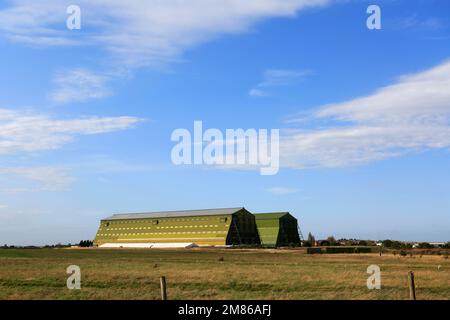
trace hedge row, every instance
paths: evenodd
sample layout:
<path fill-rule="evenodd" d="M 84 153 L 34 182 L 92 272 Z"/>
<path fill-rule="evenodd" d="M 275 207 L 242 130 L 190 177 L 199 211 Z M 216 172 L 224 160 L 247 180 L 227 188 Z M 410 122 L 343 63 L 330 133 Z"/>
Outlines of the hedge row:
<path fill-rule="evenodd" d="M 317 247 L 309 247 L 311 248 L 307 248 L 307 254 L 320 254 L 324 253 L 329 254 L 342 254 L 347 253 L 345 254 L 365 253 L 371 253 L 373 248 L 369 247 L 327 247 L 323 248 Z"/>
<path fill-rule="evenodd" d="M 307 254 L 320 254 L 322 253 L 322 249 L 319 247 L 308 247 L 307 250 Z"/>

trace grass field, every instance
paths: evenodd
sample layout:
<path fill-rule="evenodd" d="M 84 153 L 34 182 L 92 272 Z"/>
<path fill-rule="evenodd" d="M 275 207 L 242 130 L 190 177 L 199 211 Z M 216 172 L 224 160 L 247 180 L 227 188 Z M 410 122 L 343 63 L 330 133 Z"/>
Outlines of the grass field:
<path fill-rule="evenodd" d="M 162 274 L 167 277 L 169 299 L 408 299 L 407 274 L 410 269 L 415 272 L 418 299 L 450 299 L 450 260 L 443 256 L 403 256 L 386 254 L 381 257 L 377 254 L 333 255 L 307 255 L 304 250 L 238 250 L 232 249 L 146 250 L 52 249 L 9 249 L 0 251 L 0 299 L 160 299 L 159 278 Z M 81 290 L 67 290 L 66 285 L 66 268 L 72 264 L 80 266 L 82 275 Z M 382 290 L 368 290 L 366 284 L 368 276 L 366 269 L 372 263 L 381 267 Z"/>

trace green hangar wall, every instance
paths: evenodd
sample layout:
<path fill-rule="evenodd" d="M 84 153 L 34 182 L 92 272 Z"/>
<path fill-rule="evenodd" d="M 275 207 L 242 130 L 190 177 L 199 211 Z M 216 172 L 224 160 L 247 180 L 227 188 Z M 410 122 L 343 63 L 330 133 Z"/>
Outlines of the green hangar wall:
<path fill-rule="evenodd" d="M 298 230 L 298 224 L 297 219 L 287 212 L 264 213 L 255 214 L 256 222 L 262 246 L 275 247 L 293 245 L 300 245 L 300 238 Z"/>
<path fill-rule="evenodd" d="M 260 243 L 254 215 L 242 207 L 240 208 L 210 209 L 198 210 L 140 213 L 117 214 L 102 220 L 94 241 L 94 245 L 123 244 L 131 245 L 155 243 L 194 243 L 198 245 L 216 246 L 235 245 L 256 245 Z"/>

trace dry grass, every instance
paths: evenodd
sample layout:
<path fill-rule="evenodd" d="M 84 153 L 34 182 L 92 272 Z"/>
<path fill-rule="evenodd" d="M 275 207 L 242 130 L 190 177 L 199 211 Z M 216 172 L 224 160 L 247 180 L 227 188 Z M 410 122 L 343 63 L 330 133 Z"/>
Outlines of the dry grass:
<path fill-rule="evenodd" d="M 407 272 L 412 269 L 415 273 L 418 299 L 450 299 L 450 261 L 442 256 L 402 256 L 369 254 L 353 255 L 306 255 L 303 250 L 240 250 L 218 249 L 164 250 L 69 250 L 61 249 L 17 250 L 0 250 L 0 299 L 159 299 L 159 276 L 166 275 L 169 299 L 408 299 Z M 73 291 L 66 288 L 66 267 L 73 264 L 80 265 L 82 273 L 82 289 Z M 378 264 L 382 272 L 382 290 L 368 290 L 366 286 L 367 275 L 366 270 L 370 264 Z"/>

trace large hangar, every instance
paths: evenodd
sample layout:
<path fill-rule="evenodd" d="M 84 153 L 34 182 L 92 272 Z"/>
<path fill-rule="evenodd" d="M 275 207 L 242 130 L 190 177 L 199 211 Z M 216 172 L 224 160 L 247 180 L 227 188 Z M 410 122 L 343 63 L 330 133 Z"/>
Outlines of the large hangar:
<path fill-rule="evenodd" d="M 254 216 L 244 208 L 234 208 L 176 211 L 120 214 L 115 214 L 105 219 L 101 220 L 99 228 L 95 238 L 94 244 L 102 247 L 146 247 L 166 245 L 179 246 L 183 244 L 192 244 L 210 246 L 243 245 L 259 245 L 260 241 Z"/>
<path fill-rule="evenodd" d="M 261 244 L 268 247 L 276 247 L 294 245 L 300 245 L 301 239 L 300 241 L 299 229 L 297 219 L 288 212 L 275 212 L 273 213 L 263 213 L 255 214 L 256 222 L 260 238 Z"/>

